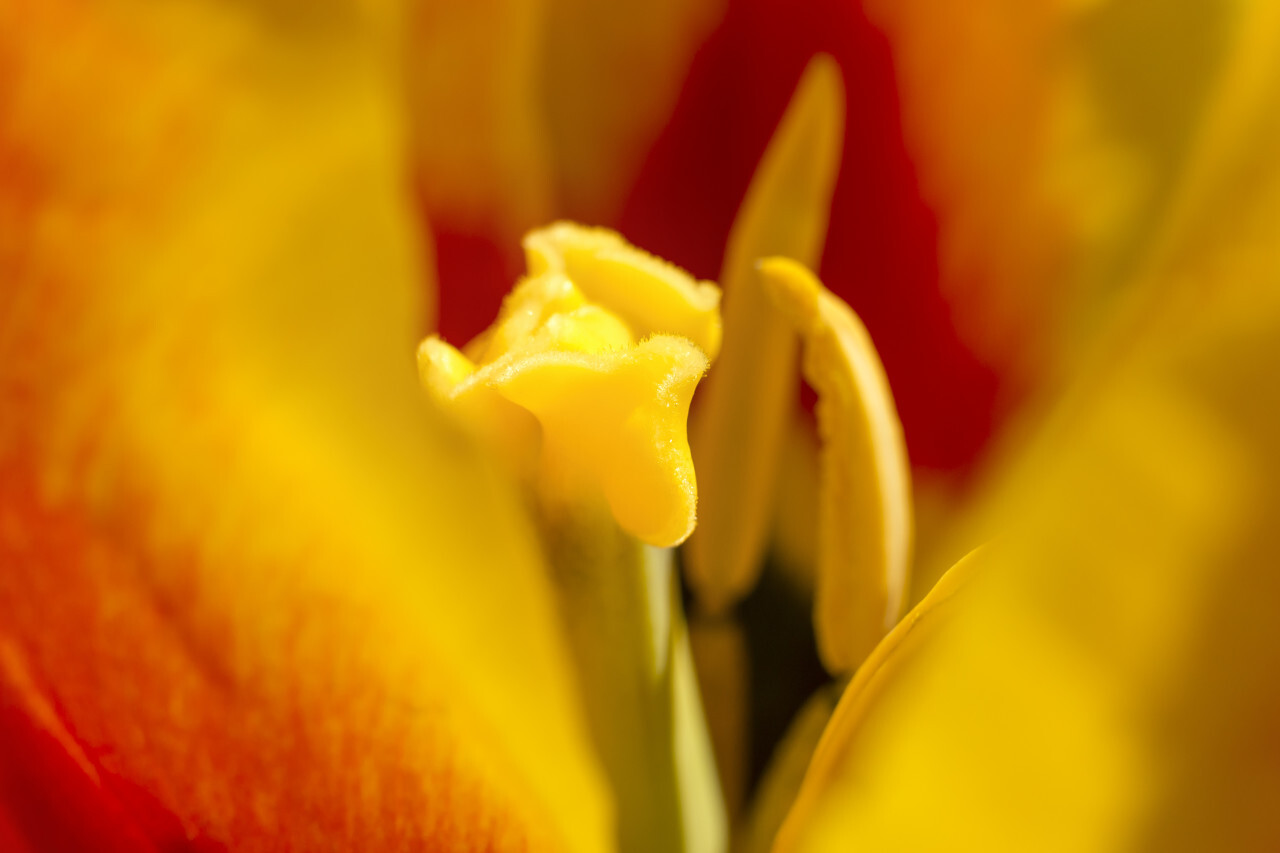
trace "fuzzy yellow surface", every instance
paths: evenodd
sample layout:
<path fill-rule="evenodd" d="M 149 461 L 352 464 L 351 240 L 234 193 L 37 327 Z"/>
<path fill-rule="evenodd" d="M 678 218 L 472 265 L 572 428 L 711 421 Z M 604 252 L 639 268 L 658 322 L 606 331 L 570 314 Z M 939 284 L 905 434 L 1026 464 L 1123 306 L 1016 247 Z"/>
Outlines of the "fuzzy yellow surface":
<path fill-rule="evenodd" d="M 626 243 L 618 234 L 602 228 L 585 228 L 567 223 L 560 223 L 530 233 L 524 241 L 528 269 L 535 275 L 548 271 L 560 272 L 569 277 L 588 299 L 606 306 L 624 320 L 639 338 L 658 332 L 686 337 L 704 351 L 713 362 L 719 353 L 722 336 L 722 322 L 719 309 L 722 292 L 714 283 L 697 281 L 683 271 Z"/>
<path fill-rule="evenodd" d="M 496 451 L 516 462 L 518 474 L 534 485 L 549 507 L 605 501 L 623 530 L 649 544 L 667 548 L 687 539 L 697 518 L 697 487 L 685 429 L 693 391 L 710 363 L 704 349 L 713 348 L 719 336 L 718 289 L 629 246 L 614 233 L 563 223 L 530 233 L 526 240 L 531 276 L 512 290 L 496 323 L 468 346 L 476 362 L 433 336 L 419 350 L 419 369 L 426 387 L 477 432 L 496 442 Z M 536 419 L 536 435 L 526 427 L 527 414 Z M 525 448 L 536 448 L 537 463 Z"/>

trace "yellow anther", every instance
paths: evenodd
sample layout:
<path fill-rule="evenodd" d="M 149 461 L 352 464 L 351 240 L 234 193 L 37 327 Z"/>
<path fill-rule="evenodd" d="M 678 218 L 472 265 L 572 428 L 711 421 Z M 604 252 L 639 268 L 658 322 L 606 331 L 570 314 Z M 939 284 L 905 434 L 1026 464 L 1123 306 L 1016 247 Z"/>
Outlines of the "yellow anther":
<path fill-rule="evenodd" d="M 559 272 L 568 276 L 587 298 L 618 315 L 641 338 L 654 334 L 671 334 L 687 338 L 703 350 L 710 359 L 715 359 L 721 344 L 720 289 L 710 282 L 699 282 L 682 270 L 631 245 L 613 231 L 562 222 L 529 233 L 523 241 L 529 273 Z"/>
<path fill-rule="evenodd" d="M 730 605 L 754 586 L 770 526 L 777 461 L 784 430 L 796 405 L 795 336 L 761 289 L 754 267 L 760 257 L 784 254 L 816 267 L 825 239 L 829 208 L 838 170 L 843 129 L 844 96 L 839 68 L 829 56 L 819 56 L 809 64 L 758 168 L 730 234 L 721 279 L 726 294 L 724 347 L 693 427 L 694 452 L 704 488 L 701 522 L 687 550 L 689 579 L 703 609 L 716 613 Z"/>
<path fill-rule="evenodd" d="M 498 450 L 551 504 L 572 506 L 583 501 L 604 500 L 623 530 L 651 545 L 672 546 L 686 539 L 695 523 L 697 490 L 686 434 L 687 413 L 694 389 L 709 365 L 704 350 L 687 338 L 665 333 L 686 323 L 692 314 L 681 308 L 670 323 L 654 312 L 643 330 L 649 337 L 636 343 L 641 331 L 594 296 L 626 295 L 637 282 L 666 293 L 652 281 L 651 269 L 663 269 L 666 282 L 684 281 L 710 301 L 717 324 L 718 291 L 630 247 L 611 234 L 616 243 L 606 263 L 570 261 L 553 270 L 539 261 L 507 299 L 496 323 L 467 348 L 472 359 L 435 337 L 424 341 L 419 350 L 419 366 L 424 385 L 485 440 L 499 444 Z M 530 236 L 526 243 L 538 243 L 537 235 L 589 235 L 604 242 L 606 233 L 561 224 Z M 591 280 L 590 290 L 573 277 L 581 271 Z"/>
<path fill-rule="evenodd" d="M 817 415 L 822 447 L 819 514 L 819 561 L 815 594 L 815 628 L 823 665 L 834 674 L 851 673 L 897 620 L 903 603 L 911 559 L 912 519 L 909 470 L 902 431 L 884 371 L 866 329 L 849 307 L 831 293 L 803 266 L 785 258 L 771 258 L 759 263 L 760 282 L 802 338 L 804 346 L 803 375 L 818 393 Z"/>

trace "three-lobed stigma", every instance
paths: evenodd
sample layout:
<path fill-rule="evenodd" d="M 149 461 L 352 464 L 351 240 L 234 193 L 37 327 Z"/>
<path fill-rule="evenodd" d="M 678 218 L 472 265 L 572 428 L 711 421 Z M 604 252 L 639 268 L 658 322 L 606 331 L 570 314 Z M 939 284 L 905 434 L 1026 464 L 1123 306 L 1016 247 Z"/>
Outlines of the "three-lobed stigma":
<path fill-rule="evenodd" d="M 613 232 L 560 223 L 532 232 L 524 241 L 530 274 L 509 294 L 495 323 L 460 351 L 434 335 L 420 345 L 417 362 L 424 386 L 552 505 L 569 507 L 603 499 L 622 529 L 650 545 L 679 545 L 692 532 L 696 518 L 697 487 L 687 437 L 687 417 L 693 393 L 720 344 L 719 289 L 637 249 Z"/>

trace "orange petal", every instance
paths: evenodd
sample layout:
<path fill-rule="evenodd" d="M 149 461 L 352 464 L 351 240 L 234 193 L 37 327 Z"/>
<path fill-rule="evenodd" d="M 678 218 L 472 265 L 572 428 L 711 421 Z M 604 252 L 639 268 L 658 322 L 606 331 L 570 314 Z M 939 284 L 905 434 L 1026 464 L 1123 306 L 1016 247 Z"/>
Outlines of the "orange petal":
<path fill-rule="evenodd" d="M 890 37 L 902 105 L 904 132 L 918 170 L 924 196 L 939 215 L 939 275 L 966 341 L 990 363 L 1016 368 L 1039 353 L 1065 284 L 1058 273 L 1065 226 L 1047 193 L 1044 179 L 1054 101 L 1053 59 L 1061 2 L 1045 0 L 1014 5 L 986 1 L 945 8 L 931 3 L 872 0 L 866 4 L 869 15 Z"/>
<path fill-rule="evenodd" d="M 926 2 L 871 0 L 867 11 L 891 37 L 902 96 L 904 124 L 926 197 L 938 211 L 942 281 L 967 342 L 1016 378 L 1012 391 L 1059 381 L 1110 314 L 1112 300 L 1135 282 L 1134 267 L 1158 232 L 1189 168 L 1194 168 L 1201 129 L 1212 123 L 1221 81 L 1231 73 L 1240 20 L 1258 15 L 1248 3 L 1158 4 L 1049 0 L 1013 5 L 987 0 L 948 10 Z M 1256 22 L 1259 38 L 1275 25 Z"/>
<path fill-rule="evenodd" d="M 252 849 L 360 848 L 608 849 L 612 818 L 586 738 L 541 559 L 512 491 L 421 399 L 412 358 L 422 322 L 423 259 L 405 200 L 404 141 L 384 20 L 355 8 L 315 19 L 216 4 L 86 6 L 55 2 L 0 12 L 4 56 L 0 130 L 0 396 L 7 412 L 0 429 L 0 677 L 4 708 L 52 709 L 66 750 L 156 845 L 196 841 Z"/>
<path fill-rule="evenodd" d="M 415 159 L 426 209 L 432 220 L 475 233 L 488 233 L 513 245 L 524 230 L 549 218 L 553 211 L 553 175 L 540 69 L 546 60 L 547 8 L 543 0 L 486 0 L 482 2 L 414 2 L 408 72 Z"/>

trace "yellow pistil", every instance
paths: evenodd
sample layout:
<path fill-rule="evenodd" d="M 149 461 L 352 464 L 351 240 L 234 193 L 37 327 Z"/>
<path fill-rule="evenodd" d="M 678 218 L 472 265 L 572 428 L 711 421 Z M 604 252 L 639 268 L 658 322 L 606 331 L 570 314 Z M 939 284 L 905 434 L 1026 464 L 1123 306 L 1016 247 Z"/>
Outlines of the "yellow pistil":
<path fill-rule="evenodd" d="M 624 531 L 651 545 L 666 547 L 681 543 L 695 524 L 697 489 L 686 434 L 689 403 L 719 341 L 718 289 L 628 245 L 614 233 L 561 223 L 530 234 L 526 239 L 531 275 L 510 294 L 496 323 L 462 352 L 433 336 L 419 349 L 419 368 L 425 386 L 510 461 L 520 475 L 533 483 L 550 511 L 561 505 L 603 499 Z"/>
<path fill-rule="evenodd" d="M 697 488 L 685 429 L 691 397 L 720 342 L 719 289 L 630 246 L 615 233 L 562 223 L 531 233 L 525 240 L 530 273 L 509 295 L 495 324 L 461 350 L 433 336 L 421 344 L 417 360 L 424 387 L 481 441 L 491 446 L 537 499 L 540 532 L 593 739 L 616 799 L 618 844 L 623 853 L 657 850 L 720 853 L 727 833 L 669 547 L 684 541 L 695 524 Z"/>
<path fill-rule="evenodd" d="M 688 338 L 714 360 L 718 354 L 721 343 L 720 289 L 713 283 L 696 281 L 678 268 L 627 243 L 617 233 L 601 228 L 586 228 L 568 223 L 559 223 L 530 233 L 523 242 L 529 273 L 536 275 L 552 271 L 567 274 L 591 301 L 609 306 L 639 336 L 663 332 Z"/>

